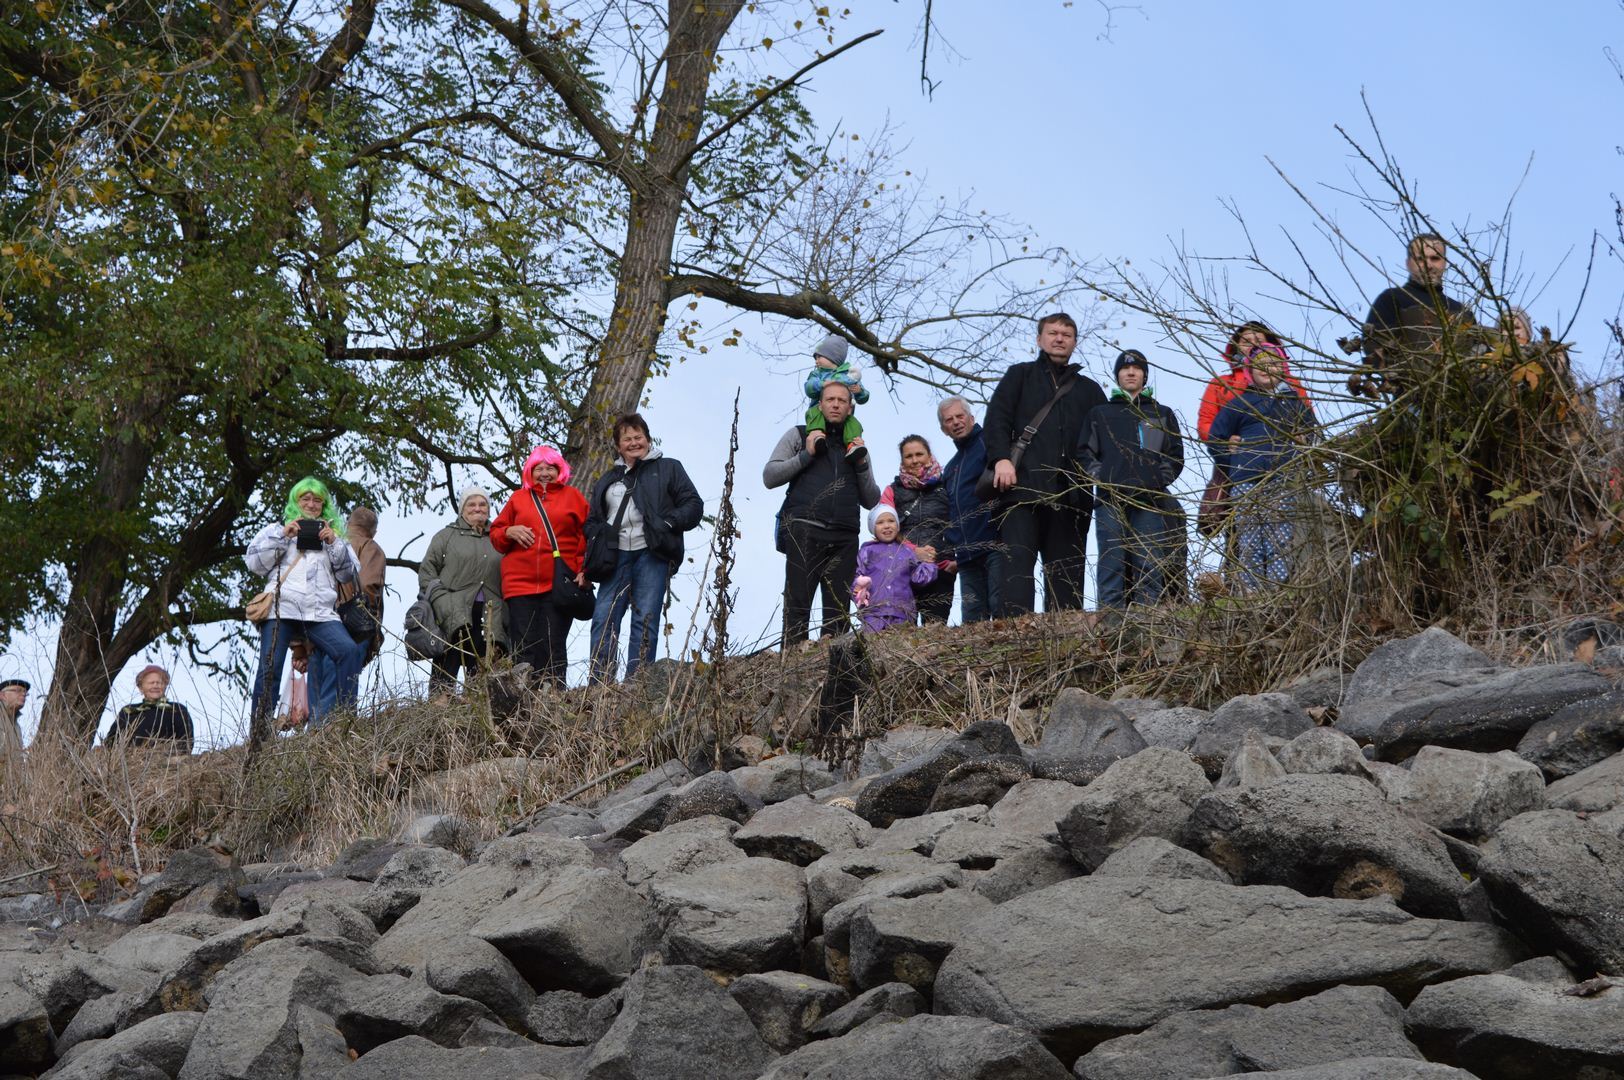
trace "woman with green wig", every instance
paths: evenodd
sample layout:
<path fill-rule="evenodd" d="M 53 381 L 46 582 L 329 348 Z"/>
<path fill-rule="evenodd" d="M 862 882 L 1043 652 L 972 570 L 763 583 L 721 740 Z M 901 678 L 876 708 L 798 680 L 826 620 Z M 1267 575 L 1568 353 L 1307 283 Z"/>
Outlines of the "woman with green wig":
<path fill-rule="evenodd" d="M 251 715 L 256 721 L 270 716 L 276 705 L 289 644 L 299 638 L 331 661 L 340 688 L 353 687 L 366 653 L 366 643 L 353 641 L 336 612 L 338 582 L 356 582 L 359 572 L 358 560 L 346 540 L 344 525 L 323 482 L 308 476 L 290 488 L 281 523 L 268 526 L 249 543 L 245 560 L 251 572 L 266 576 L 266 589 L 272 593 L 272 612 L 261 624 L 259 663 L 252 691 Z M 314 702 L 309 726 L 320 727 L 327 721 L 329 709 L 324 702 Z M 341 690 L 335 707 L 353 707 L 353 690 Z"/>

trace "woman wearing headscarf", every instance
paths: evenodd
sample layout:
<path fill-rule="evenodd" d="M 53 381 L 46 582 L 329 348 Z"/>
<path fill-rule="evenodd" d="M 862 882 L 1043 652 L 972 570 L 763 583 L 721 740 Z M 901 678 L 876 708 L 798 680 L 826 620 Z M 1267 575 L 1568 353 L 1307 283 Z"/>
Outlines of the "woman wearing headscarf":
<path fill-rule="evenodd" d="M 617 419 L 612 432 L 621 461 L 599 478 L 592 491 L 589 530 L 614 530 L 615 571 L 599 592 L 591 623 L 591 677 L 596 683 L 613 681 L 618 658 L 618 635 L 629 610 L 631 617 L 631 640 L 627 647 L 626 678 L 631 679 L 639 667 L 653 662 L 659 637 L 660 619 L 668 584 L 684 555 L 683 533 L 697 527 L 703 515 L 703 503 L 681 463 L 652 447 L 649 427 L 642 416 L 633 412 Z"/>
<path fill-rule="evenodd" d="M 938 573 L 933 581 L 916 589 L 914 594 L 918 620 L 923 624 L 947 622 L 953 601 L 955 575 L 939 565 L 950 557 L 951 549 L 943 542 L 951 514 L 949 494 L 943 483 L 943 470 L 923 435 L 910 434 L 900 442 L 901 467 L 894 481 L 881 494 L 880 504 L 892 506 L 897 514 L 901 538 L 925 562 L 938 564 Z"/>
<path fill-rule="evenodd" d="M 449 693 L 455 686 L 460 669 L 469 680 L 483 669 L 488 641 L 506 646 L 505 611 L 502 595 L 502 558 L 492 545 L 489 532 L 491 505 L 486 491 L 471 485 L 460 494 L 457 518 L 434 535 L 419 568 L 420 589 L 430 592 L 436 623 L 449 647 L 431 662 L 430 693 Z"/>
<path fill-rule="evenodd" d="M 366 654 L 366 643 L 355 641 L 344 628 L 335 609 L 339 582 L 357 582 L 360 565 L 345 538 L 345 529 L 323 482 L 308 476 L 291 487 L 280 523 L 268 526 L 251 540 L 244 560 L 251 572 L 266 576 L 266 589 L 272 593 L 272 611 L 261 625 L 260 657 L 252 691 L 251 718 L 268 718 L 276 705 L 286 656 L 292 639 L 300 638 L 331 661 L 339 691 L 336 708 L 353 706 L 352 688 Z M 318 700 L 313 706 L 309 725 L 316 729 L 325 723 L 329 714 L 327 704 Z M 302 530 L 314 531 L 314 546 L 299 547 Z"/>
<path fill-rule="evenodd" d="M 512 495 L 490 527 L 491 544 L 501 555 L 502 596 L 507 607 L 509 633 L 515 661 L 526 662 L 545 679 L 562 688 L 565 680 L 567 635 L 572 617 L 553 603 L 554 557 L 542 511 L 556 536 L 558 554 L 577 583 L 584 587 L 585 524 L 589 511 L 585 496 L 568 484 L 572 468 L 555 448 L 537 445 L 524 462 L 521 489 Z"/>
<path fill-rule="evenodd" d="M 173 754 L 191 754 L 194 736 L 193 723 L 186 706 L 167 700 L 167 693 L 171 680 L 168 671 L 157 664 L 149 664 L 136 675 L 135 683 L 142 699 L 133 704 L 123 706 L 104 740 L 104 745 L 110 746 L 125 742 L 132 746 L 167 747 Z"/>

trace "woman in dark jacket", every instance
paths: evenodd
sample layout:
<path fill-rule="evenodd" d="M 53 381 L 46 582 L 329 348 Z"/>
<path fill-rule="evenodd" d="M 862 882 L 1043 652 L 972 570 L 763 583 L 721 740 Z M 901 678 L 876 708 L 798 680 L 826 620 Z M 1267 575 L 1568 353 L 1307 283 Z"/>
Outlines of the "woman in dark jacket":
<path fill-rule="evenodd" d="M 934 581 L 915 590 L 918 618 L 922 624 L 947 622 L 952 606 L 955 575 L 940 564 L 951 559 L 951 549 L 943 540 L 951 519 L 950 494 L 943 482 L 943 471 L 924 436 L 910 435 L 900 442 L 901 467 L 895 481 L 882 492 L 880 503 L 895 508 L 902 540 L 912 547 L 921 561 L 938 564 L 938 573 Z"/>
<path fill-rule="evenodd" d="M 472 486 L 460 493 L 458 518 L 435 534 L 419 567 L 419 588 L 430 593 L 434 617 L 448 648 L 431 662 L 430 693 L 451 692 L 461 669 L 470 680 L 484 668 L 488 641 L 506 648 L 505 609 L 502 598 L 501 559 L 488 537 L 491 508 L 487 492 Z M 430 589 L 433 582 L 439 582 L 439 588 Z"/>
<path fill-rule="evenodd" d="M 613 575 L 599 590 L 591 625 L 591 677 L 596 683 L 613 681 L 618 659 L 618 635 L 628 609 L 631 613 L 631 634 L 625 671 L 626 679 L 655 658 L 661 615 L 668 583 L 684 555 L 683 534 L 699 525 L 704 504 L 679 461 L 663 457 L 652 447 L 648 425 L 638 413 L 621 416 L 614 424 L 614 439 L 622 461 L 597 480 L 590 502 L 589 537 L 607 529 L 614 532 L 617 561 Z"/>
<path fill-rule="evenodd" d="M 171 680 L 167 670 L 152 663 L 139 672 L 135 681 L 142 698 L 139 702 L 122 707 L 113 726 L 104 738 L 104 745 L 113 746 L 124 742 L 129 745 L 165 748 L 176 754 L 191 754 L 195 730 L 189 712 L 184 705 L 168 701 L 166 695 Z"/>

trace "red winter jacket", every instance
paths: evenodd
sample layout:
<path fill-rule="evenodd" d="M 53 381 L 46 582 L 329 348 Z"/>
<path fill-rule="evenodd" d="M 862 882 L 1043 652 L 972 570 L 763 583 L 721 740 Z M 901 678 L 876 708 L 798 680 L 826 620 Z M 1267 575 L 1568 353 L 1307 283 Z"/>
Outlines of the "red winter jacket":
<path fill-rule="evenodd" d="M 552 550 L 529 488 L 522 488 L 509 498 L 490 527 L 490 539 L 494 548 L 503 555 L 501 566 L 503 599 L 551 592 L 554 574 Z M 573 573 L 583 570 L 586 543 L 583 529 L 590 509 L 585 498 L 576 488 L 560 483 L 554 483 L 533 489 L 539 493 L 557 538 L 562 559 Z M 522 548 L 507 538 L 508 526 L 522 525 L 532 530 L 536 539 L 530 548 Z"/>

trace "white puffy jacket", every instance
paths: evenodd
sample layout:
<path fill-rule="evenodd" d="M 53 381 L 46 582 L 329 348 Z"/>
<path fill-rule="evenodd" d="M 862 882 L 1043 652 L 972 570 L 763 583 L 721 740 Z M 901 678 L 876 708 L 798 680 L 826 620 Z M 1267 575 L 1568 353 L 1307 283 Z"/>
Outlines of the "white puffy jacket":
<path fill-rule="evenodd" d="M 279 619 L 312 622 L 336 620 L 337 582 L 356 582 L 360 573 L 355 554 L 346 541 L 339 539 L 325 545 L 323 551 L 308 551 L 297 561 L 296 539 L 284 535 L 285 525 L 277 524 L 262 530 L 248 545 L 244 560 L 251 572 L 267 576 L 265 588 L 275 593 L 282 574 L 292 568 L 281 585 L 276 615 Z"/>

